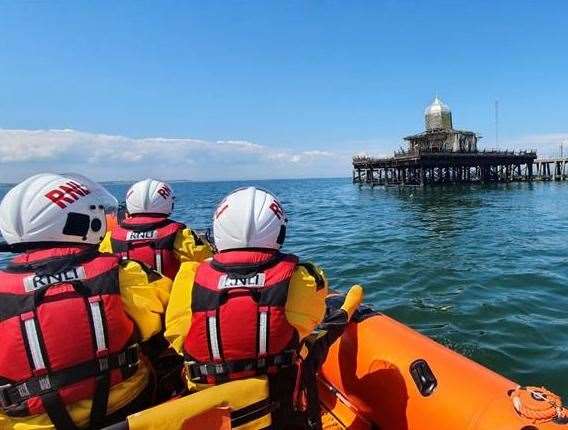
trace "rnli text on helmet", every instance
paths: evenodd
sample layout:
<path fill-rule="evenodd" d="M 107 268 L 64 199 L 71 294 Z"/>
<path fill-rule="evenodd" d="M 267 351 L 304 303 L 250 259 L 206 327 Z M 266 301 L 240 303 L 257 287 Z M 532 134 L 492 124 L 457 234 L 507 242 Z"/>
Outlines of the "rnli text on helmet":
<path fill-rule="evenodd" d="M 278 219 L 282 219 L 284 215 L 283 209 L 282 208 L 277 201 L 273 201 L 271 205 L 270 204 L 270 208 L 274 213 Z"/>
<path fill-rule="evenodd" d="M 90 193 L 89 189 L 85 186 L 77 182 L 73 181 L 69 181 L 64 185 L 62 185 L 52 190 L 45 194 L 45 196 L 58 206 L 63 209 L 68 206 L 64 203 L 71 204 Z"/>
<path fill-rule="evenodd" d="M 161 188 L 157 190 L 157 193 L 165 199 L 172 195 L 172 191 L 168 186 L 164 184 Z"/>

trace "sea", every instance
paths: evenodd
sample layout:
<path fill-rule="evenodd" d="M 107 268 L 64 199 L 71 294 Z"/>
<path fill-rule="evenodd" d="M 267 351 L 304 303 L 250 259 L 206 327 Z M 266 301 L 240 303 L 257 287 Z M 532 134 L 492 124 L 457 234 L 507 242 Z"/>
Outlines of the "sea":
<path fill-rule="evenodd" d="M 172 182 L 176 197 L 174 218 L 198 229 L 210 228 L 213 209 L 224 195 L 238 187 L 255 185 L 271 191 L 280 198 L 289 218 L 285 250 L 296 253 L 304 260 L 315 262 L 326 270 L 332 288 L 343 291 L 356 283 L 364 285 L 366 301 L 382 312 L 406 324 L 458 352 L 524 385 L 545 385 L 564 396 L 568 394 L 568 239 L 568 183 L 542 182 L 424 188 L 359 188 L 347 178 L 219 182 Z M 107 183 L 108 188 L 121 201 L 129 184 Z M 0 185 L 0 197 L 10 188 Z"/>

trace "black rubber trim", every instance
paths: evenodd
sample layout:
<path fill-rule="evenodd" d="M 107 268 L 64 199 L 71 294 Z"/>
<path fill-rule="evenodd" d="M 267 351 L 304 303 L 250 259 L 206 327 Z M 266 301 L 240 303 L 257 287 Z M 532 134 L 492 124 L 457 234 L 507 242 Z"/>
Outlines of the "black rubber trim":
<path fill-rule="evenodd" d="M 271 413 L 273 409 L 273 404 L 270 399 L 264 399 L 260 401 L 240 409 L 231 412 L 231 423 L 233 427 L 237 427 L 253 421 L 265 416 Z"/>

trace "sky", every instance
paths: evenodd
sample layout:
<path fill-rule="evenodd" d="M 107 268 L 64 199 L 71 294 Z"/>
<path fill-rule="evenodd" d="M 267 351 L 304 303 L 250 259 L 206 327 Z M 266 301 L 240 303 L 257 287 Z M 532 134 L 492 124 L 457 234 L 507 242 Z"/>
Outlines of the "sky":
<path fill-rule="evenodd" d="M 568 33 L 566 1 L 314 1 L 108 1 L 0 1 L 0 181 L 16 181 L 39 171 L 75 171 L 104 180 L 131 180 L 153 175 L 166 179 L 209 180 L 349 176 L 351 155 L 361 153 L 386 155 L 402 146 L 402 137 L 423 130 L 423 110 L 437 93 L 452 109 L 455 127 L 474 130 L 484 136 L 481 146 L 538 150 L 540 154 L 555 154 L 564 140 L 568 152 Z M 499 143 L 495 139 L 494 101 L 499 100 Z"/>

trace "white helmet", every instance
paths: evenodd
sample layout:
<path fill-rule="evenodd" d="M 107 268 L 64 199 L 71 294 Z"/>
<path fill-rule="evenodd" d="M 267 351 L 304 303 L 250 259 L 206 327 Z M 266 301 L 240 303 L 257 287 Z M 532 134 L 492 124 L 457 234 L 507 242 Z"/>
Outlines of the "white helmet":
<path fill-rule="evenodd" d="M 10 244 L 53 243 L 67 243 L 98 244 L 105 236 L 107 225 L 106 218 L 107 212 L 115 210 L 118 205 L 116 199 L 100 185 L 79 174 L 52 174 L 46 173 L 32 176 L 10 190 L 0 202 L 0 231 L 5 240 Z"/>
<path fill-rule="evenodd" d="M 127 211 L 130 215 L 139 214 L 161 214 L 170 215 L 173 210 L 175 196 L 172 189 L 167 183 L 157 180 L 148 178 L 132 185 L 126 195 L 126 203 Z"/>
<path fill-rule="evenodd" d="M 274 195 L 264 190 L 253 187 L 236 189 L 220 203 L 215 212 L 213 222 L 213 229 L 215 244 L 219 251 L 232 249 L 257 248 L 280 249 L 284 242 L 286 231 L 287 218 L 281 205 Z"/>

